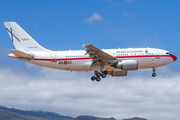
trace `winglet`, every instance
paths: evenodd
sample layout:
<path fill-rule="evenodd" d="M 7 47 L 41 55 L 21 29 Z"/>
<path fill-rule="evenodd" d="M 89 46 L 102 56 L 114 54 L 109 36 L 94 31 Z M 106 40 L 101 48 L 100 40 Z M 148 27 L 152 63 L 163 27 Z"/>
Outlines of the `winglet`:
<path fill-rule="evenodd" d="M 84 46 L 88 45 L 82 42 L 80 43 L 82 43 L 82 47 L 86 47 Z"/>

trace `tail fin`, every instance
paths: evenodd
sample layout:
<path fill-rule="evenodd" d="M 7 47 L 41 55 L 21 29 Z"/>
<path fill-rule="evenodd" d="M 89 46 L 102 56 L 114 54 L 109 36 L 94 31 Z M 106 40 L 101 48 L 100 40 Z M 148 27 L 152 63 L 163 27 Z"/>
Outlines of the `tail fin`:
<path fill-rule="evenodd" d="M 4 24 L 6 28 L 13 43 L 17 51 L 18 50 L 24 52 L 39 51 L 50 51 L 46 49 L 40 45 L 28 34 L 16 23 L 14 22 L 4 22 Z"/>

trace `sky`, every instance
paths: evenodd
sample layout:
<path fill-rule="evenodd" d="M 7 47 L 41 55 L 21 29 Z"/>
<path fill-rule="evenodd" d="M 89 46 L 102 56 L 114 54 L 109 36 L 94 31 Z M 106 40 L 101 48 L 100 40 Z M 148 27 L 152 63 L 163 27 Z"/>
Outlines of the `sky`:
<path fill-rule="evenodd" d="M 4 26 L 3 22 L 16 22 L 41 45 L 47 49 L 56 50 L 86 50 L 81 46 L 81 42 L 88 44 L 92 44 L 100 49 L 129 48 L 147 47 L 168 50 L 173 54 L 180 58 L 180 47 L 179 49 L 180 39 L 180 6 L 179 8 L 180 1 L 176 0 L 172 1 L 168 0 L 93 0 L 74 0 L 58 1 L 52 0 L 36 1 L 28 0 L 24 1 L 20 0 L 0 0 L 0 105 L 25 110 L 40 110 L 56 112 L 62 115 L 68 115 L 74 117 L 81 115 L 92 115 L 102 117 L 114 117 L 118 120 L 134 117 L 142 117 L 151 120 L 163 119 L 164 120 L 176 120 L 180 118 L 180 63 L 178 59 L 175 62 L 163 67 L 156 69 L 157 76 L 152 79 L 152 69 L 132 71 L 128 72 L 128 77 L 113 77 L 109 76 L 99 82 L 92 82 L 90 79 L 94 72 L 71 72 L 51 69 L 33 65 L 17 60 L 7 58 L 8 49 L 15 49 Z"/>

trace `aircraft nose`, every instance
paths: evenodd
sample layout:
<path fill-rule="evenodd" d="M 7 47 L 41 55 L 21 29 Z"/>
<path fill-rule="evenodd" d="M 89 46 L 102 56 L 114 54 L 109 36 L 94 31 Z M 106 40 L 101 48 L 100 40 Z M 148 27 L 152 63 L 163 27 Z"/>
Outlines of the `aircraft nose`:
<path fill-rule="evenodd" d="M 175 62 L 177 59 L 178 58 L 174 55 L 170 56 L 172 57 Z"/>

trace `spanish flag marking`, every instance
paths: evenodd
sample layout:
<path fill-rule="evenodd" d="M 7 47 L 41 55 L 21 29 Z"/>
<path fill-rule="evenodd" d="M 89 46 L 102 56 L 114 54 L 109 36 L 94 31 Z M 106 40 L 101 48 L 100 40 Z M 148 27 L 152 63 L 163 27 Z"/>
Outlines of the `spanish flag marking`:
<path fill-rule="evenodd" d="M 145 49 L 145 53 L 148 53 L 148 49 Z"/>

